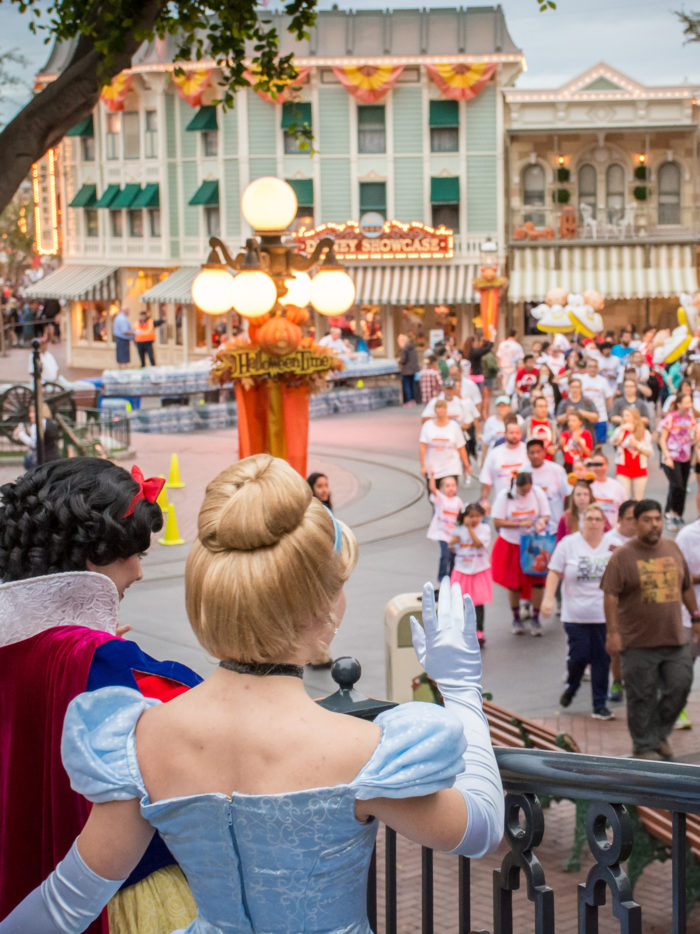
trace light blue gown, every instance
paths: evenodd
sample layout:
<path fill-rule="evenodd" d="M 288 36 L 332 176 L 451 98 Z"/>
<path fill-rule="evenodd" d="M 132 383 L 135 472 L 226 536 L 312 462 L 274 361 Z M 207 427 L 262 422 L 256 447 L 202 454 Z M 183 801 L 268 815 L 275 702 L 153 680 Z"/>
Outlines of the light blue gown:
<path fill-rule="evenodd" d="M 355 799 L 402 798 L 425 795 L 453 785 L 456 774 L 462 771 L 465 742 L 461 723 L 442 707 L 423 703 L 404 704 L 382 714 L 374 721 L 381 726 L 381 739 L 369 760 L 350 784 L 279 794 L 256 795 L 209 793 L 150 802 L 141 776 L 135 750 L 134 728 L 142 712 L 160 701 L 145 698 L 137 691 L 120 687 L 109 687 L 76 697 L 67 710 L 62 745 L 63 760 L 73 788 L 94 803 L 139 798 L 141 814 L 160 833 L 186 875 L 198 907 L 198 917 L 185 931 L 191 934 L 372 934 L 366 917 L 366 879 L 378 822 L 360 823 L 354 816 Z"/>

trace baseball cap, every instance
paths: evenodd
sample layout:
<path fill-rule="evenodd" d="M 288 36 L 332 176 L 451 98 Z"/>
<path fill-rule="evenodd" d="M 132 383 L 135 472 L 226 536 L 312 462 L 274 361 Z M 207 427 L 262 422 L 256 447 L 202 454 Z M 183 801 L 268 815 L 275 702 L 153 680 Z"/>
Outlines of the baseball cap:
<path fill-rule="evenodd" d="M 501 404 L 505 404 L 510 405 L 511 401 L 509 396 L 505 395 L 501 395 L 496 398 L 495 403 L 497 405 Z"/>

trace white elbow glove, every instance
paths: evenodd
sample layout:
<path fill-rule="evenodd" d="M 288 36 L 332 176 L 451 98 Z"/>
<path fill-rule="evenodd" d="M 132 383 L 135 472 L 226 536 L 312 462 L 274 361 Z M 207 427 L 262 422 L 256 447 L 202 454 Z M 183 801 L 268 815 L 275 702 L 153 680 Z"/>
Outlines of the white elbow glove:
<path fill-rule="evenodd" d="M 482 709 L 481 684 L 481 654 L 476 635 L 476 617 L 471 597 L 463 598 L 459 585 L 451 585 L 446 576 L 441 583 L 437 615 L 433 585 L 428 583 L 424 586 L 422 604 L 423 627 L 411 616 L 412 638 L 417 657 L 426 672 L 437 684 L 447 708 L 462 721 L 468 748 L 464 756 L 464 771 L 456 776 L 455 785 L 464 797 L 468 812 L 468 823 L 463 839 L 453 852 L 466 856 L 477 857 L 495 849 L 502 838 L 504 827 L 504 802 L 502 785 L 490 738 L 488 723 Z"/>
<path fill-rule="evenodd" d="M 108 880 L 94 873 L 87 865 L 79 854 L 76 840 L 66 856 L 46 880 L 23 900 L 0 924 L 0 934 L 79 934 L 99 915 L 110 899 L 119 889 L 125 880 Z"/>

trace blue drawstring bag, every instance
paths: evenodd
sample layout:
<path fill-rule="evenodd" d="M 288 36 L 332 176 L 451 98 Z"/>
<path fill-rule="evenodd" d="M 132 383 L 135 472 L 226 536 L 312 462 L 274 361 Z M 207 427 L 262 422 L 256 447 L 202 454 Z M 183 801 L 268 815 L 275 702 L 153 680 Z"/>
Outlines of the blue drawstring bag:
<path fill-rule="evenodd" d="M 522 536 L 520 540 L 520 565 L 523 573 L 534 576 L 546 576 L 550 559 L 555 546 L 555 534 L 540 533 L 542 534 L 527 534 Z"/>

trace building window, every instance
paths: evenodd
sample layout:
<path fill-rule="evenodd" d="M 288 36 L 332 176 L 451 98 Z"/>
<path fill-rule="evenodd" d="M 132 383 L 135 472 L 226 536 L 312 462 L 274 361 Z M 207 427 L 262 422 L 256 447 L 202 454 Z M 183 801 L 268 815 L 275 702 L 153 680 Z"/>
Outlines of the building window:
<path fill-rule="evenodd" d="M 204 207 L 205 229 L 206 227 L 207 236 L 219 236 L 220 232 L 220 216 L 219 205 L 217 204 Z"/>
<path fill-rule="evenodd" d="M 296 231 L 302 227 L 308 228 L 312 228 L 314 224 L 314 202 L 313 179 L 286 179 L 287 183 L 292 187 L 296 195 L 298 207 L 296 215 L 291 227 L 292 231 Z"/>
<path fill-rule="evenodd" d="M 585 221 L 584 215 L 588 214 L 588 210 L 581 211 L 582 205 L 590 209 L 592 218 L 596 218 L 597 208 L 597 173 L 595 167 L 590 164 L 584 164 L 579 168 L 578 175 L 578 202 L 582 220 Z"/>
<path fill-rule="evenodd" d="M 459 148 L 459 116 L 458 101 L 453 101 L 438 100 L 430 101 L 429 120 L 431 147 L 431 152 L 456 152 Z"/>
<path fill-rule="evenodd" d="M 459 177 L 447 177 L 442 176 L 431 178 L 431 189 L 432 223 L 433 227 L 445 226 L 455 231 L 459 231 L 460 195 Z"/>
<path fill-rule="evenodd" d="M 302 153 L 309 151 L 309 143 L 308 136 L 311 132 L 312 126 L 311 104 L 297 101 L 283 103 L 282 108 L 282 126 L 284 137 L 284 151 L 288 154 Z"/>
<path fill-rule="evenodd" d="M 535 163 L 526 165 L 522 174 L 522 199 L 524 208 L 523 217 L 523 222 L 532 222 L 537 228 L 545 225 L 545 215 L 544 211 L 546 184 L 545 171 L 541 165 Z"/>
<path fill-rule="evenodd" d="M 145 110 L 144 154 L 146 158 L 157 158 L 157 110 Z"/>
<path fill-rule="evenodd" d="M 123 112 L 123 153 L 124 159 L 137 159 L 140 155 L 140 140 L 139 113 L 136 111 Z"/>
<path fill-rule="evenodd" d="M 118 159 L 119 155 L 118 148 L 118 140 L 121 129 L 121 113 L 107 113 L 106 118 L 106 159 L 111 160 Z"/>
<path fill-rule="evenodd" d="M 218 154 L 218 130 L 208 130 L 201 133 L 202 144 L 203 148 L 203 155 L 206 157 L 216 157 Z"/>
<path fill-rule="evenodd" d="M 113 210 L 109 212 L 110 216 L 110 223 L 111 235 L 114 237 L 123 237 L 123 212 L 120 210 Z"/>
<path fill-rule="evenodd" d="M 139 238 L 143 237 L 144 233 L 143 213 L 142 209 L 128 210 L 129 236 Z"/>
<path fill-rule="evenodd" d="M 95 160 L 95 141 L 93 136 L 83 136 L 80 141 L 81 145 L 81 157 L 83 162 L 91 162 Z"/>
<path fill-rule="evenodd" d="M 619 164 L 613 164 L 607 167 L 606 176 L 606 206 L 607 218 L 609 223 L 619 223 L 624 215 L 625 205 L 625 172 L 623 166 Z"/>
<path fill-rule="evenodd" d="M 161 238 L 161 216 L 159 208 L 153 208 L 148 210 L 149 220 L 149 226 L 150 236 L 153 238 Z"/>
<path fill-rule="evenodd" d="M 386 182 L 360 182 L 360 216 L 371 211 L 380 213 L 386 219 Z"/>
<path fill-rule="evenodd" d="M 385 105 L 359 105 L 357 109 L 358 117 L 358 153 L 386 153 Z"/>
<path fill-rule="evenodd" d="M 85 233 L 86 237 L 92 237 L 90 238 L 98 237 L 98 214 L 96 209 L 92 208 L 89 208 L 84 210 L 85 226 Z"/>
<path fill-rule="evenodd" d="M 681 177 L 680 168 L 676 162 L 665 162 L 658 168 L 658 225 L 679 225 L 681 221 L 680 203 L 681 185 Z"/>

